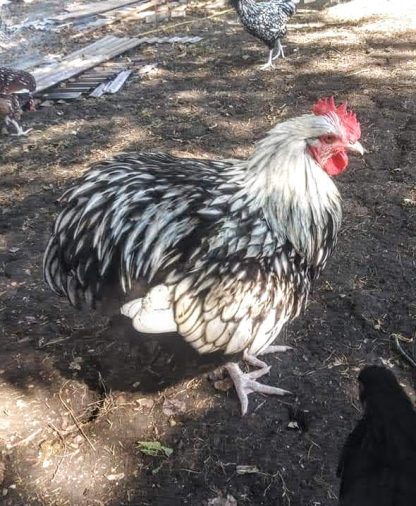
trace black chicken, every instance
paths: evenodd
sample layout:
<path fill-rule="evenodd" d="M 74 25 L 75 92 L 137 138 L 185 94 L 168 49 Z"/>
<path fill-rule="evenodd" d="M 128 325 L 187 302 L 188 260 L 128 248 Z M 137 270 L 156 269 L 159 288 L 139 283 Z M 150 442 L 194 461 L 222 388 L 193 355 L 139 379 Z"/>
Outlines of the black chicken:
<path fill-rule="evenodd" d="M 340 496 L 340 506 L 414 506 L 416 502 L 416 413 L 410 400 L 395 378 L 392 372 L 381 366 L 368 366 L 359 373 L 359 394 L 364 410 L 364 415 L 354 430 L 349 436 L 342 451 L 337 474 L 341 477 Z"/>
<path fill-rule="evenodd" d="M 25 90 L 29 91 L 29 97 L 27 106 L 29 110 L 34 110 L 34 106 L 32 94 L 36 88 L 36 82 L 34 77 L 29 73 L 25 71 L 12 69 L 4 67 L 0 67 L 0 119 L 2 117 L 6 126 L 13 125 L 18 136 L 25 135 L 31 131 L 31 129 L 23 130 L 19 124 L 20 119 L 22 112 L 21 103 L 16 93 Z"/>
<path fill-rule="evenodd" d="M 285 323 L 299 314 L 305 304 L 313 281 L 318 277 L 334 247 L 341 220 L 340 196 L 330 176 L 342 173 L 348 165 L 347 151 L 364 151 L 359 143 L 360 127 L 356 117 L 343 105 L 336 107 L 333 99 L 317 101 L 311 114 L 288 120 L 274 127 L 257 146 L 249 160 L 211 160 L 185 159 L 157 153 L 127 153 L 97 164 L 61 198 L 64 208 L 56 221 L 44 258 L 45 279 L 51 288 L 77 306 L 86 302 L 92 307 L 102 299 L 115 298 L 119 286 L 127 297 L 120 305 L 122 314 L 131 318 L 136 330 L 150 333 L 177 332 L 202 354 L 218 351 L 230 356 L 243 352 L 244 359 L 260 370 L 244 374 L 236 363 L 229 363 L 226 367 L 235 385 L 245 414 L 248 403 L 247 395 L 254 391 L 283 395 L 284 390 L 258 383 L 256 379 L 269 372 L 269 367 L 255 356 L 266 352 L 283 351 L 288 347 L 270 347 Z M 144 297 L 138 298 L 136 288 L 141 287 Z"/>
<path fill-rule="evenodd" d="M 273 60 L 280 56 L 284 58 L 284 53 L 281 39 L 287 34 L 287 25 L 288 19 L 296 12 L 296 5 L 299 0 L 271 0 L 258 2 L 254 0 L 230 0 L 231 4 L 235 8 L 246 31 L 266 44 L 270 50 L 268 60 L 266 64 L 262 66 L 262 69 L 267 69 L 273 66 Z M 273 54 L 276 49 L 276 55 Z"/>

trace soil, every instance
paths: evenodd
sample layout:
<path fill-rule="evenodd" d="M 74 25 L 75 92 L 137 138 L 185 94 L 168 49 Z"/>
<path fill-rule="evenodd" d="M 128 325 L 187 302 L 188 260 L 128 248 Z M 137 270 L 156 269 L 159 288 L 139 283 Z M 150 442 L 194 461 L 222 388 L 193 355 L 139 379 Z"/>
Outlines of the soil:
<path fill-rule="evenodd" d="M 242 30 L 232 13 L 210 19 L 198 4 L 187 19 L 193 22 L 165 32 L 204 36 L 200 44 L 151 46 L 129 52 L 122 58 L 143 57 L 143 63 L 158 63 L 157 72 L 131 79 L 121 93 L 44 108 L 23 117 L 24 126 L 34 128 L 27 138 L 0 137 L 1 160 L 0 283 L 1 352 L 0 357 L 0 503 L 6 505 L 150 505 L 161 506 L 222 504 L 302 506 L 335 505 L 338 489 L 336 468 L 340 447 L 360 416 L 356 392 L 356 377 L 363 364 L 374 363 L 391 367 L 412 396 L 416 373 L 396 354 L 391 336 L 414 338 L 416 318 L 416 191 L 414 171 L 416 160 L 416 33 L 384 23 L 379 31 L 373 18 L 367 31 L 367 21 L 329 21 L 324 11 L 301 9 L 293 20 L 286 44 L 287 59 L 277 61 L 272 72 L 259 71 L 268 50 Z M 123 150 L 159 149 L 183 156 L 220 157 L 247 157 L 255 144 L 274 123 L 307 112 L 317 98 L 331 95 L 348 102 L 360 118 L 367 153 L 363 159 L 351 158 L 349 170 L 335 181 L 343 197 L 344 221 L 337 248 L 316 288 L 306 311 L 283 331 L 281 339 L 295 350 L 265 359 L 273 367 L 265 382 L 290 390 L 294 394 L 283 399 L 251 395 L 248 415 L 241 417 L 235 392 L 215 390 L 205 372 L 213 367 L 202 364 L 174 335 L 152 340 L 135 334 L 121 318 L 110 322 L 95 314 L 78 312 L 48 290 L 42 279 L 42 256 L 57 209 L 56 199 L 93 162 Z M 79 46 L 108 33 L 139 34 L 150 27 L 127 20 L 76 41 Z M 150 456 L 148 441 L 162 443 Z M 304 430 L 288 427 L 293 417 Z M 169 23 L 156 27 L 163 34 Z"/>

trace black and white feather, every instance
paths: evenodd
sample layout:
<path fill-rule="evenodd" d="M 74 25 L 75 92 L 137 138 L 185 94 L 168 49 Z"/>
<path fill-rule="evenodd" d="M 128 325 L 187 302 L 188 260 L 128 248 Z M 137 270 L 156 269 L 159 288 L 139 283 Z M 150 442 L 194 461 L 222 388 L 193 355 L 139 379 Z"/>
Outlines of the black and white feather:
<path fill-rule="evenodd" d="M 270 51 L 269 60 L 264 67 L 269 67 L 274 59 L 280 56 L 284 57 L 283 48 L 280 41 L 287 35 L 287 23 L 290 17 L 295 14 L 296 8 L 297 0 L 274 0 L 258 2 L 254 0 L 230 0 L 238 14 L 241 22 L 248 33 L 249 33 L 266 44 Z M 276 55 L 272 55 L 276 49 Z"/>
<path fill-rule="evenodd" d="M 29 109 L 33 107 L 32 93 L 36 88 L 36 82 L 32 74 L 22 70 L 17 70 L 5 67 L 0 67 L 0 118 L 3 119 L 6 128 L 12 125 L 17 135 L 25 135 L 32 129 L 23 130 L 19 123 L 22 113 L 21 100 L 24 104 L 25 100 L 29 102 Z M 28 92 L 27 97 L 22 96 L 18 97 L 17 93 L 21 93 L 24 91 Z"/>
<path fill-rule="evenodd" d="M 0 67 L 0 94 L 12 94 L 24 90 L 26 90 L 30 92 L 34 92 L 36 88 L 36 82 L 34 76 L 28 72 L 22 70 L 14 69 L 6 67 Z"/>
<path fill-rule="evenodd" d="M 267 347 L 277 336 L 285 322 L 295 317 L 305 305 L 312 283 L 323 269 L 334 246 L 341 219 L 340 197 L 331 179 L 313 159 L 306 148 L 306 131 L 318 134 L 332 128 L 323 117 L 307 115 L 278 124 L 258 145 L 252 157 L 247 160 L 221 160 L 184 159 L 157 153 L 125 153 L 93 166 L 81 180 L 64 194 L 61 200 L 63 209 L 56 221 L 44 258 L 44 274 L 49 287 L 78 307 L 86 303 L 92 307 L 120 289 L 126 296 L 120 311 L 132 319 L 134 328 L 143 332 L 177 332 L 201 353 L 220 351 L 230 354 L 247 350 L 254 355 Z M 139 285 L 144 292 L 144 297 L 131 296 Z"/>

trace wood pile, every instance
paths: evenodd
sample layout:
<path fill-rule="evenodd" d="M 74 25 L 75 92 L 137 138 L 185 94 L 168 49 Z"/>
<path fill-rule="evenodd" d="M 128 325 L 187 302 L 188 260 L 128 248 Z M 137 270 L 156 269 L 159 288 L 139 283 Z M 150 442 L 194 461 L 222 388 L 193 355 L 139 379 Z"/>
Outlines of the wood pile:
<path fill-rule="evenodd" d="M 99 2 L 94 2 L 85 4 L 81 3 L 76 3 L 70 4 L 65 8 L 65 12 L 50 19 L 59 26 L 71 27 L 82 32 L 102 26 L 111 24 L 124 18 L 128 18 L 136 20 L 141 20 L 148 23 L 153 22 L 164 21 L 169 19 L 186 15 L 186 8 L 187 0 L 179 0 L 175 1 L 163 0 L 106 0 Z"/>

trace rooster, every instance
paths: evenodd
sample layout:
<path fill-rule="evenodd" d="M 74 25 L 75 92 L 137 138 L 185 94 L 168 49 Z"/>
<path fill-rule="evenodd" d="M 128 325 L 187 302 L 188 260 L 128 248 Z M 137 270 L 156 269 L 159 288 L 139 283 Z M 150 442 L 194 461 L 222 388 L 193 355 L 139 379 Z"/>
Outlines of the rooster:
<path fill-rule="evenodd" d="M 201 354 L 220 352 L 228 356 L 241 356 L 257 370 L 244 374 L 235 361 L 224 365 L 233 380 L 244 413 L 248 410 L 248 393 L 286 394 L 285 390 L 255 381 L 271 370 L 257 355 L 288 350 L 286 346 L 271 346 L 286 322 L 297 316 L 305 305 L 312 284 L 324 267 L 334 247 L 341 220 L 340 196 L 331 178 L 343 172 L 348 164 L 347 151 L 363 153 L 360 139 L 360 126 L 356 116 L 343 105 L 337 107 L 332 99 L 320 99 L 313 107 L 313 113 L 278 123 L 258 145 L 249 160 L 209 160 L 177 158 L 166 154 L 143 152 L 122 154 L 93 166 L 81 180 L 61 197 L 63 208 L 55 223 L 44 257 L 44 279 L 57 294 L 67 297 L 72 305 L 79 307 L 86 303 L 92 307 L 116 295 L 118 286 L 125 297 L 120 312 L 131 319 L 135 330 L 147 333 L 177 332 Z M 139 287 L 143 297 L 137 297 Z"/>
<path fill-rule="evenodd" d="M 288 19 L 296 12 L 296 5 L 299 0 L 273 0 L 258 2 L 254 0 L 229 0 L 237 13 L 246 31 L 266 44 L 269 49 L 269 54 L 268 61 L 261 67 L 263 70 L 268 69 L 273 66 L 273 60 L 279 57 L 285 57 L 281 40 L 287 33 L 287 25 Z"/>
<path fill-rule="evenodd" d="M 337 474 L 341 477 L 340 498 L 340 506 L 414 506 L 416 502 L 416 413 L 410 400 L 399 384 L 392 372 L 381 366 L 368 366 L 361 371 L 358 378 L 360 399 L 364 408 L 364 415 L 348 438 L 342 451 Z"/>
<path fill-rule="evenodd" d="M 12 69 L 4 67 L 0 67 L 0 118 L 3 118 L 6 126 L 13 125 L 16 131 L 17 136 L 27 135 L 32 129 L 23 130 L 19 124 L 22 112 L 20 101 L 16 93 L 21 92 L 26 89 L 29 93 L 28 110 L 34 110 L 34 104 L 32 94 L 36 88 L 36 82 L 34 77 L 29 73 L 25 71 Z"/>

